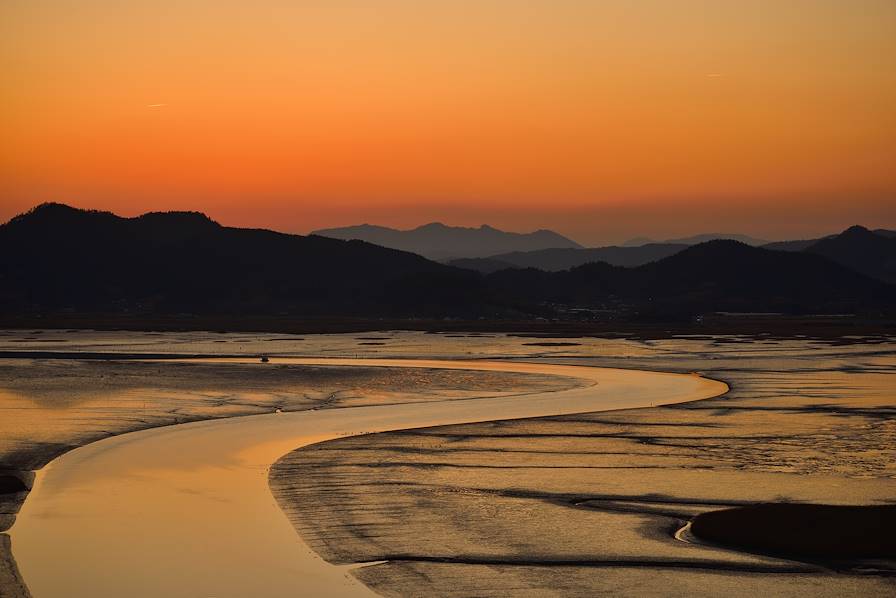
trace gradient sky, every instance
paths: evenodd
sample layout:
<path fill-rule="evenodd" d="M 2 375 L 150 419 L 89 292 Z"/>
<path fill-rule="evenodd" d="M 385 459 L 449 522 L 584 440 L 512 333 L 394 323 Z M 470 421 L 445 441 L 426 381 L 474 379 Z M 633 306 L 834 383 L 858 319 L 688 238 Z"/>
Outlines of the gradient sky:
<path fill-rule="evenodd" d="M 707 231 L 736 231 L 772 239 L 829 233 L 855 223 L 896 228 L 896 3 L 892 0 L 432 0 L 177 0 L 3 0 L 0 8 L 0 221 L 45 200 L 132 214 L 161 209 L 197 209 L 228 225 L 268 227 L 293 232 L 365 222 L 407 227 L 431 221 L 522 230 L 549 227 L 594 245 L 636 236 L 668 237 Z"/>

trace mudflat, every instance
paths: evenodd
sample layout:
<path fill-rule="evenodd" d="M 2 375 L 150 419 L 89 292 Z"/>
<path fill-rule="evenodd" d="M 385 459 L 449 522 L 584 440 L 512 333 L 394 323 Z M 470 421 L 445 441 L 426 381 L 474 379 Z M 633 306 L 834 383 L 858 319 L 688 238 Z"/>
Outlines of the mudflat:
<path fill-rule="evenodd" d="M 501 596 L 511 590 L 514 595 L 708 595 L 864 596 L 896 594 L 893 561 L 827 567 L 811 560 L 775 557 L 676 540 L 676 532 L 699 513 L 772 501 L 850 505 L 888 505 L 896 494 L 896 431 L 893 400 L 894 348 L 892 344 L 786 342 L 731 338 L 695 338 L 645 343 L 650 349 L 637 355 L 554 358 L 558 361 L 700 372 L 728 382 L 733 389 L 723 397 L 668 407 L 409 430 L 336 440 L 300 449 L 278 461 L 272 473 L 272 488 L 298 530 L 319 555 L 334 563 L 379 562 L 354 573 L 381 595 Z"/>
<path fill-rule="evenodd" d="M 365 584 L 382 594 L 503 595 L 510 589 L 519 595 L 667 594 L 675 592 L 740 595 L 762 591 L 777 595 L 888 595 L 895 590 L 886 562 L 874 571 L 834 570 L 810 563 L 678 542 L 673 534 L 697 513 L 770 501 L 821 502 L 849 505 L 892 504 L 896 489 L 893 383 L 895 343 L 883 337 L 838 338 L 834 341 L 702 335 L 655 340 L 554 338 L 548 346 L 527 345 L 533 339 L 493 334 L 436 335 L 410 332 L 377 333 L 379 346 L 353 335 L 310 335 L 33 331 L 0 332 L 0 351 L 41 351 L 45 358 L 0 360 L 3 438 L 2 468 L 28 488 L 32 471 L 70 448 L 129 430 L 207 418 L 332 406 L 386 404 L 556 390 L 576 385 L 571 379 L 426 370 L 352 369 L 291 365 L 281 370 L 266 364 L 216 364 L 46 358 L 63 353 L 216 355 L 459 359 L 493 358 L 702 374 L 728 382 L 732 388 L 725 397 L 670 407 L 440 427 L 353 437 L 317 444 L 286 455 L 271 472 L 272 489 L 302 538 L 328 562 L 351 564 L 384 557 L 387 562 L 353 571 Z M 8 559 L 0 567 L 0 586 L 11 595 L 23 590 Z M 0 495 L 8 525 L 26 492 Z"/>
<path fill-rule="evenodd" d="M 292 365 L 188 363 L 169 361 L 150 362 L 134 358 L 189 353 L 213 356 L 239 354 L 256 356 L 276 349 L 283 353 L 322 353 L 335 350 L 346 356 L 360 349 L 353 335 L 320 336 L 311 344 L 293 335 L 222 335 L 214 333 L 166 334 L 151 333 L 36 330 L 32 331 L 0 331 L 0 353 L 7 354 L 23 352 L 41 357 L 0 358 L 0 532 L 10 528 L 33 482 L 34 474 L 52 459 L 75 448 L 103 439 L 132 431 L 201 420 L 301 410 L 433 401 L 480 396 L 498 396 L 568 388 L 577 384 L 576 380 L 545 376 L 479 372 Z M 0 588 L 3 596 L 23 596 L 27 594 L 10 551 L 9 536 L 0 533 Z M 89 359 L 101 352 L 106 357 Z"/>
<path fill-rule="evenodd" d="M 304 547 L 272 499 L 267 483 L 267 471 L 274 460 L 295 447 L 347 434 L 450 422 L 481 421 L 500 415 L 504 418 L 654 404 L 658 400 L 694 400 L 726 392 L 725 384 L 688 375 L 530 363 L 418 360 L 362 360 L 358 366 L 495 371 L 577 377 L 582 385 L 550 392 L 424 403 L 305 411 L 194 423 L 118 436 L 88 445 L 56 459 L 41 473 L 11 532 L 17 561 L 28 585 L 40 596 L 92 595 L 97 596 L 243 596 L 257 592 L 266 596 L 293 596 L 298 589 L 317 596 L 369 595 L 364 586 L 350 584 L 344 570 L 321 561 Z M 72 553 L 67 547 L 80 542 L 91 546 L 92 550 Z M 345 365 L 354 360 L 326 360 Z M 312 360 L 289 360 L 305 364 Z"/>

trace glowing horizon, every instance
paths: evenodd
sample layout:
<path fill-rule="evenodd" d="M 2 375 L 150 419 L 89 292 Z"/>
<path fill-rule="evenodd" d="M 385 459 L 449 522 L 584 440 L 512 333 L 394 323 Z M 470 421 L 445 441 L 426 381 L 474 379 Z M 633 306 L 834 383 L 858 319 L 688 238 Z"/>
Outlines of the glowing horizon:
<path fill-rule="evenodd" d="M 852 224 L 896 229 L 896 4 L 888 0 L 758 2 L 691 0 L 622 2 L 470 0 L 422 5 L 408 0 L 309 2 L 114 2 L 106 0 L 7 1 L 0 8 L 0 56 L 7 81 L 1 92 L 0 221 L 48 200 L 131 215 L 153 210 L 200 210 L 224 224 L 298 232 L 367 222 L 406 229 L 430 221 L 524 231 L 547 227 L 591 246 L 639 236 L 666 238 L 705 232 L 736 232 L 773 240 L 834 233 Z"/>

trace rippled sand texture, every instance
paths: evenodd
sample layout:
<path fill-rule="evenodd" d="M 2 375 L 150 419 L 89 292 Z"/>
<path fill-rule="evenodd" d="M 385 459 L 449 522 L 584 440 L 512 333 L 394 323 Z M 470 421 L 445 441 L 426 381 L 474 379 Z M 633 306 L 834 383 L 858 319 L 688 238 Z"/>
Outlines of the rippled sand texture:
<path fill-rule="evenodd" d="M 832 346 L 807 342 L 758 342 L 734 339 L 644 342 L 645 354 L 620 358 L 601 357 L 561 361 L 676 371 L 700 370 L 733 386 L 725 397 L 666 408 L 434 428 L 331 441 L 294 452 L 277 463 L 272 476 L 274 490 L 298 530 L 318 553 L 335 563 L 389 561 L 355 572 L 366 583 L 383 595 L 499 596 L 504 595 L 728 595 L 859 596 L 896 594 L 894 576 L 837 573 L 811 565 L 677 542 L 672 533 L 693 514 L 723 506 L 773 500 L 809 501 L 843 504 L 882 504 L 896 500 L 896 348 L 892 344 Z"/>
<path fill-rule="evenodd" d="M 501 371 L 524 375 L 535 373 L 582 380 L 583 384 L 567 390 L 510 396 L 280 413 L 186 424 L 107 438 L 61 456 L 40 474 L 11 531 L 15 557 L 28 586 L 40 597 L 97 596 L 217 596 L 295 596 L 297 592 L 318 596 L 372 595 L 368 589 L 347 577 L 345 569 L 325 563 L 303 544 L 271 495 L 268 480 L 269 467 L 283 455 L 298 447 L 355 434 L 456 423 L 487 421 L 495 417 L 528 417 L 655 405 L 662 400 L 678 402 L 716 396 L 727 391 L 726 384 L 690 375 L 543 364 L 486 361 L 374 360 L 378 366 Z M 374 362 L 349 359 L 337 363 L 369 366 Z M 73 553 L 69 547 L 83 544 L 91 548 Z"/>
<path fill-rule="evenodd" d="M 69 449 L 103 437 L 133 430 L 211 418 L 299 410 L 413 402 L 558 389 L 576 385 L 576 381 L 536 375 L 525 378 L 499 372 L 446 372 L 439 370 L 388 370 L 381 368 L 349 368 L 272 364 L 226 364 L 169 362 L 0 359 L 0 464 L 6 468 L 37 469 L 53 457 Z"/>
<path fill-rule="evenodd" d="M 575 380 L 535 375 L 520 376 L 502 373 L 405 369 L 282 366 L 270 364 L 228 365 L 162 362 L 0 359 L 0 532 L 12 526 L 27 492 L 4 487 L 4 483 L 29 486 L 33 477 L 30 472 L 44 466 L 51 459 L 71 449 L 107 437 L 135 430 L 199 420 L 285 411 L 403 403 L 557 390 L 577 385 Z M 9 538 L 0 533 L 0 597 L 25 595 L 9 551 Z"/>
<path fill-rule="evenodd" d="M 679 544 L 670 539 L 672 530 L 688 515 L 724 504 L 783 498 L 851 504 L 892 501 L 896 495 L 896 390 L 896 344 L 886 339 L 845 339 L 835 344 L 820 341 L 698 337 L 648 341 L 617 339 L 540 339 L 493 335 L 431 335 L 414 332 L 309 336 L 190 333 L 0 331 L 0 352 L 174 353 L 196 355 L 284 355 L 317 357 L 528 358 L 554 362 L 682 372 L 699 371 L 731 383 L 733 390 L 724 398 L 673 408 L 445 428 L 417 433 L 384 434 L 336 441 L 295 453 L 283 461 L 277 477 L 281 500 L 303 500 L 303 510 L 289 513 L 307 541 L 329 560 L 357 563 L 388 554 L 394 561 L 359 571 L 360 578 L 380 592 L 388 594 L 581 594 L 744 594 L 762 591 L 775 595 L 887 595 L 896 593 L 893 583 L 883 578 L 806 570 L 808 566 Z M 259 365 L 223 369 L 203 364 L 0 359 L 0 469 L 31 470 L 71 447 L 130 430 L 196 419 L 351 404 L 369 404 L 517 391 L 532 383 L 544 390 L 565 381 L 509 378 L 458 378 L 459 372 L 427 372 L 422 379 L 399 372 L 302 368 L 281 371 Z M 0 595 L 16 593 L 0 533 Z M 0 495 L 0 525 L 8 524 L 24 493 Z M 464 562 L 429 562 L 425 555 L 460 557 Z"/>

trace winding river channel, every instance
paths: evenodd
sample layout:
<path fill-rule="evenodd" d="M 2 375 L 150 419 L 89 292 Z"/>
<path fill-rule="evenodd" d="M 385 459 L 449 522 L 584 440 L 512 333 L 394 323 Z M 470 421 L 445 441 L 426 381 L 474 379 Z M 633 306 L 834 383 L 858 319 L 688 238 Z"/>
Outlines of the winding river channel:
<path fill-rule="evenodd" d="M 277 459 L 296 448 L 342 436 L 428 426 L 645 407 L 710 398 L 728 391 L 725 383 L 689 375 L 524 362 L 282 358 L 271 362 L 307 365 L 405 367 L 492 371 L 559 376 L 578 379 L 579 385 L 565 390 L 488 398 L 277 413 L 204 421 L 151 429 L 111 437 L 68 452 L 41 470 L 11 532 L 13 552 L 22 575 L 34 597 L 111 596 L 221 597 L 226 596 L 369 596 L 373 593 L 349 574 L 350 567 L 332 565 L 319 558 L 302 540 L 277 505 L 268 487 L 268 470 Z M 248 359 L 210 359 L 197 361 L 247 363 Z"/>

